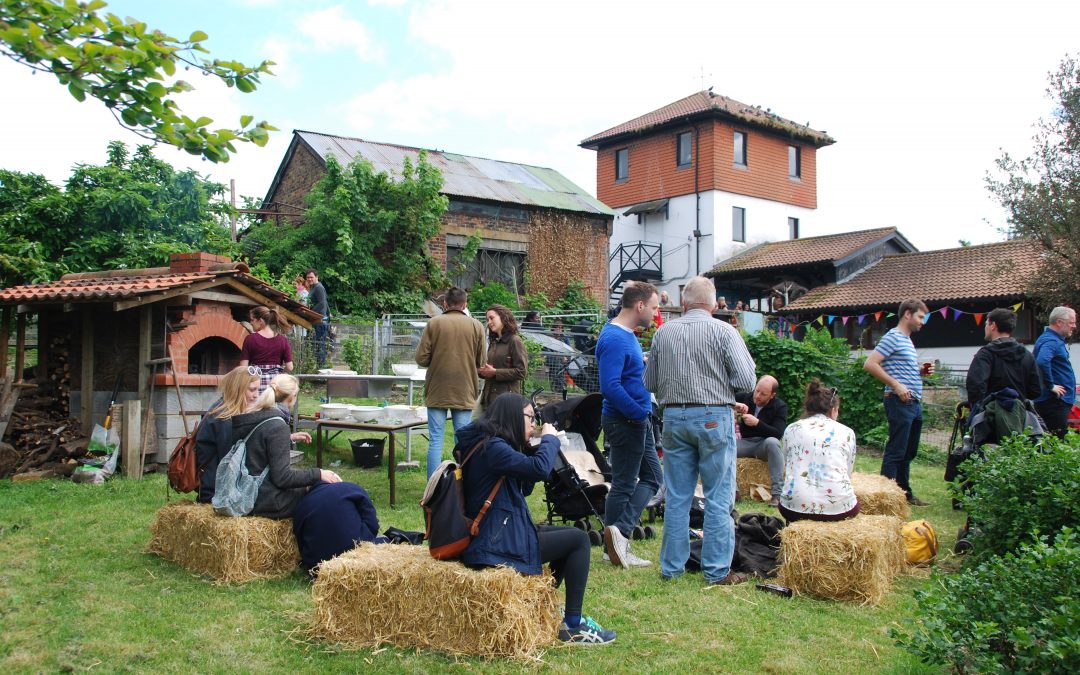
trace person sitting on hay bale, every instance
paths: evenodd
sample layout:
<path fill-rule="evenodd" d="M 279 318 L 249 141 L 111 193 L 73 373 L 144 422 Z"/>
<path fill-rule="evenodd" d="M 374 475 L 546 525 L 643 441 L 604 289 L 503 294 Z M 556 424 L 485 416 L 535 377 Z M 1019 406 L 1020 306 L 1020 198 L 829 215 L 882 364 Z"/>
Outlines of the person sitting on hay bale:
<path fill-rule="evenodd" d="M 854 517 L 859 513 L 859 504 L 853 489 L 851 479 L 856 450 L 856 436 L 850 428 L 836 421 L 839 411 L 840 399 L 835 389 L 824 386 L 815 378 L 808 384 L 804 403 L 805 417 L 788 426 L 784 435 L 785 478 L 779 508 L 781 514 L 789 523 L 798 520 L 838 521 Z"/>
<path fill-rule="evenodd" d="M 504 393 L 497 397 L 480 418 L 459 430 L 454 454 L 458 463 L 477 446 L 482 446 L 469 461 L 462 475 L 466 517 L 475 518 L 488 498 L 491 505 L 482 520 L 478 532 L 462 555 L 462 562 L 473 569 L 504 565 L 526 575 L 539 575 L 543 563 L 550 563 L 556 584 L 566 581 L 564 620 L 558 635 L 560 640 L 573 644 L 605 644 L 615 641 L 616 632 L 604 629 L 581 611 L 590 566 L 590 543 L 585 531 L 572 527 L 537 527 L 532 521 L 525 499 L 537 482 L 545 479 L 551 471 L 560 446 L 555 427 L 545 422 L 541 430 L 542 440 L 537 448 L 530 447 L 529 440 L 534 434 L 536 415 L 529 399 L 517 393 Z M 489 497 L 500 478 L 505 479 L 493 498 Z"/>
<path fill-rule="evenodd" d="M 291 441 L 289 427 L 283 418 L 279 403 L 291 409 L 299 390 L 298 379 L 291 375 L 283 374 L 276 376 L 257 401 L 253 411 L 237 415 L 232 418 L 232 444 L 252 434 L 247 441 L 246 467 L 252 475 L 258 475 L 269 466 L 268 475 L 259 488 L 253 510 L 249 515 L 280 519 L 292 517 L 295 508 L 311 487 L 319 482 L 338 483 L 342 479 L 334 472 L 317 468 L 297 469 L 292 467 L 290 459 Z M 275 416 L 282 420 L 282 424 L 270 423 L 255 429 L 256 425 Z M 310 436 L 304 432 L 300 433 L 310 442 Z"/>
<path fill-rule="evenodd" d="M 221 459 L 229 452 L 234 441 L 233 432 L 233 417 L 254 411 L 259 399 L 261 372 L 256 366 L 238 366 L 223 377 L 220 386 L 222 395 L 211 407 L 201 420 L 196 437 L 196 459 L 198 468 L 201 473 L 197 501 L 201 503 L 211 503 L 215 493 L 217 469 Z M 310 444 L 311 438 L 307 432 L 298 432 L 290 435 L 290 440 L 302 440 Z M 289 419 L 286 410 L 282 417 Z"/>
<path fill-rule="evenodd" d="M 337 483 L 319 482 L 310 489 L 298 503 L 293 513 L 293 530 L 301 555 L 301 564 L 311 577 L 317 576 L 317 568 L 319 564 L 352 549 L 361 542 L 385 543 L 390 540 L 378 533 L 380 527 L 375 507 L 367 492 L 358 485 L 345 481 Z"/>

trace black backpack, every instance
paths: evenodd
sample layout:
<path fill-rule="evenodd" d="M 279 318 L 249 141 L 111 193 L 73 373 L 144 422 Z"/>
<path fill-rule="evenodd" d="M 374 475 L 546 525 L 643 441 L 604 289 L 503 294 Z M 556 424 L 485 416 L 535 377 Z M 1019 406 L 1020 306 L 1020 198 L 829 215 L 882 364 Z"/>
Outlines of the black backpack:
<path fill-rule="evenodd" d="M 486 443 L 485 439 L 477 443 L 461 462 L 460 466 L 452 460 L 443 461 L 429 479 L 422 499 L 420 503 L 425 513 L 425 537 L 429 542 L 429 551 L 432 557 L 441 560 L 451 560 L 459 558 L 474 537 L 496 494 L 506 478 L 500 477 L 475 518 L 470 520 L 465 514 L 465 502 L 462 483 L 462 470 L 472 455 Z"/>

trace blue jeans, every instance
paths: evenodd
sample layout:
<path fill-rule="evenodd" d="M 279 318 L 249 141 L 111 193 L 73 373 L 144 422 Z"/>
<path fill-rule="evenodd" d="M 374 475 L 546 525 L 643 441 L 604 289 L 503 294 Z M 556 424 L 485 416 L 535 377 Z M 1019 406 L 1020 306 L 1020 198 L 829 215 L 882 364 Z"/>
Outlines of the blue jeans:
<path fill-rule="evenodd" d="M 687 408 L 667 408 L 664 413 L 664 428 L 663 439 L 666 486 L 663 535 L 660 557 L 661 575 L 668 579 L 683 574 L 690 552 L 689 529 L 689 515 L 692 498 L 700 475 L 706 501 L 702 547 L 702 571 L 707 582 L 719 581 L 729 574 L 734 551 L 735 525 L 731 515 L 735 494 L 736 443 L 732 408 L 720 406 Z"/>
<path fill-rule="evenodd" d="M 428 416 L 429 445 L 427 459 L 427 475 L 429 479 L 435 470 L 443 460 L 443 442 L 448 410 L 428 407 Z M 455 432 L 470 423 L 472 415 L 472 410 L 451 410 L 453 426 Z"/>
<path fill-rule="evenodd" d="M 321 367 L 325 365 L 327 356 L 327 339 L 330 326 L 328 322 L 324 321 L 313 325 L 313 344 L 317 366 Z"/>
<path fill-rule="evenodd" d="M 610 444 L 610 462 L 612 469 L 612 485 L 606 498 L 604 519 L 605 525 L 617 527 L 624 536 L 630 537 L 648 502 L 657 492 L 663 479 L 659 458 L 656 451 L 649 421 L 635 422 L 618 416 L 603 415 L 602 422 L 605 438 Z"/>
<path fill-rule="evenodd" d="M 910 463 L 916 456 L 921 436 L 922 416 L 921 402 L 913 398 L 907 403 L 902 402 L 896 395 L 884 397 L 884 406 L 888 422 L 889 434 L 882 460 L 880 475 L 894 479 L 910 499 L 913 495 L 910 485 Z"/>

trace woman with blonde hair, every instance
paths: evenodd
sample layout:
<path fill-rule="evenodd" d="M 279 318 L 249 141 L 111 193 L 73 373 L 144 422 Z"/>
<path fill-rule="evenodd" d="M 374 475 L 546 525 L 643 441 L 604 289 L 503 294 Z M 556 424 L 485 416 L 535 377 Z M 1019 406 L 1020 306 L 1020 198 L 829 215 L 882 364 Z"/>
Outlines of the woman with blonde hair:
<path fill-rule="evenodd" d="M 280 311 L 271 307 L 257 306 L 250 310 L 249 316 L 253 331 L 244 340 L 241 352 L 240 366 L 254 365 L 261 370 L 260 393 L 264 391 L 273 377 L 284 372 L 291 372 L 293 368 L 293 356 L 290 343 L 284 334 L 290 329 L 290 325 Z"/>
<path fill-rule="evenodd" d="M 233 417 L 231 443 L 247 437 L 245 462 L 249 473 L 256 476 L 269 466 L 268 475 L 261 485 L 251 515 L 273 518 L 290 518 L 295 508 L 308 489 L 319 482 L 336 483 L 342 481 L 335 472 L 316 468 L 294 468 L 290 462 L 291 439 L 289 426 L 281 407 L 291 409 L 299 391 L 299 381 L 292 375 L 282 374 L 274 377 L 256 401 L 251 411 Z M 303 431 L 298 434 L 310 442 L 310 436 Z"/>
<path fill-rule="evenodd" d="M 198 502 L 210 503 L 214 495 L 217 469 L 220 461 L 232 446 L 232 418 L 253 409 L 259 396 L 260 370 L 254 367 L 238 366 L 225 375 L 220 384 L 221 397 L 202 418 L 196 438 L 196 448 L 197 468 L 201 472 Z"/>

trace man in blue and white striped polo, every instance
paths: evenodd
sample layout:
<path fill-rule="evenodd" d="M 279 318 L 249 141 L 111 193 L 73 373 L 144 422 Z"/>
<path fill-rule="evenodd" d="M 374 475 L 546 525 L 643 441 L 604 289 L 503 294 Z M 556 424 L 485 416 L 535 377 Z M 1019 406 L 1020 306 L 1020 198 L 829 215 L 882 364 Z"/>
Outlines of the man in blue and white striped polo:
<path fill-rule="evenodd" d="M 886 333 L 864 363 L 864 369 L 885 384 L 884 405 L 889 428 L 888 440 L 884 451 L 880 474 L 894 480 L 906 492 L 908 503 L 917 506 L 929 505 L 913 494 L 910 484 L 910 465 L 917 453 L 921 435 L 922 417 L 922 375 L 911 336 L 923 326 L 928 308 L 921 300 L 910 299 L 901 303 L 898 309 L 898 325 Z"/>

